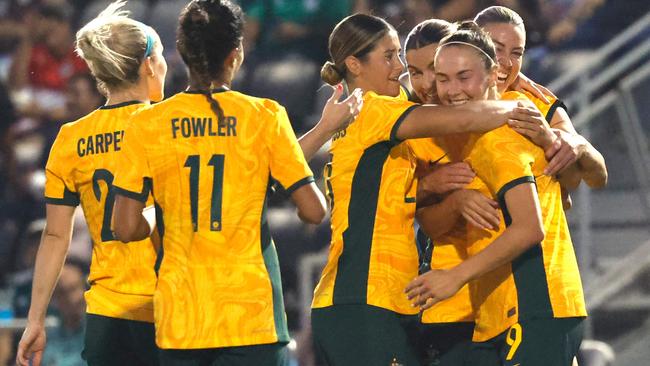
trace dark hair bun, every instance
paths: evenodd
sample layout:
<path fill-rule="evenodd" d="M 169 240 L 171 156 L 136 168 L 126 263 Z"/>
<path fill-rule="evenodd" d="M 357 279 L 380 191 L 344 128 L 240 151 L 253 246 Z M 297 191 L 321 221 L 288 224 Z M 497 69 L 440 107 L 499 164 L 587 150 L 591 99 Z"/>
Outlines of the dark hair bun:
<path fill-rule="evenodd" d="M 330 85 L 334 86 L 338 84 L 343 80 L 343 76 L 336 67 L 334 63 L 328 60 L 322 67 L 320 73 L 322 80 Z"/>

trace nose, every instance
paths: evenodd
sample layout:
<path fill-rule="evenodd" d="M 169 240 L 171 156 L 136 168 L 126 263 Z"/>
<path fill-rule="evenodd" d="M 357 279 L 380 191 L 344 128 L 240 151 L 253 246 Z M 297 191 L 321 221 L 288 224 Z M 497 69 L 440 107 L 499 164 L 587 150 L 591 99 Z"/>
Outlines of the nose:
<path fill-rule="evenodd" d="M 429 70 L 425 70 L 423 74 L 423 85 L 422 83 L 423 88 L 427 91 L 431 90 L 435 84 L 435 76 L 433 72 Z"/>
<path fill-rule="evenodd" d="M 451 80 L 448 84 L 448 86 L 447 93 L 449 97 L 453 97 L 459 95 L 461 92 L 461 87 L 460 83 L 456 80 Z"/>
<path fill-rule="evenodd" d="M 512 63 L 510 58 L 506 56 L 500 55 L 502 56 L 498 56 L 497 62 L 503 67 L 508 69 L 512 67 Z"/>
<path fill-rule="evenodd" d="M 402 60 L 402 58 L 398 55 L 396 58 L 395 56 L 396 62 L 393 62 L 393 67 L 395 70 L 399 70 L 400 74 L 404 72 L 405 70 L 405 64 Z"/>

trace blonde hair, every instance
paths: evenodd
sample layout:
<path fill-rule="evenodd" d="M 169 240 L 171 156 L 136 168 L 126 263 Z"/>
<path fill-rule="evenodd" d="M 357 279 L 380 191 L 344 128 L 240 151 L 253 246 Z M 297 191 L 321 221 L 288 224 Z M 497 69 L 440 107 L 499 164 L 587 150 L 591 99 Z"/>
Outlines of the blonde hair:
<path fill-rule="evenodd" d="M 127 1 L 119 0 L 112 3 L 96 17 L 78 31 L 76 35 L 76 53 L 85 60 L 100 89 L 104 92 L 111 90 L 124 88 L 136 83 L 139 79 L 139 69 L 146 56 L 147 51 L 152 45 L 147 46 L 148 42 L 160 42 L 154 30 L 144 24 L 128 17 L 129 11 L 122 9 Z"/>

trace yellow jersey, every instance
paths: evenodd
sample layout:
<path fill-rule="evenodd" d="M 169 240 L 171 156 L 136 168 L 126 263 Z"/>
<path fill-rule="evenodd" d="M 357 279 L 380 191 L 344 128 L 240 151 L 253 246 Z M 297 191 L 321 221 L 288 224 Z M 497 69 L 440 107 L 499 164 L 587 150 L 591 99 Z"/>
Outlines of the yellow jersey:
<path fill-rule="evenodd" d="M 182 92 L 136 113 L 126 131 L 123 158 L 114 182 L 118 193 L 136 199 L 142 199 L 142 193 L 150 181 L 157 212 L 157 225 L 161 235 L 163 255 L 159 262 L 157 287 L 154 298 L 156 343 L 162 349 L 196 349 L 241 346 L 289 341 L 281 287 L 280 271 L 275 247 L 271 239 L 265 213 L 266 198 L 269 190 L 271 176 L 290 192 L 314 180 L 283 107 L 271 100 L 251 97 L 234 91 L 219 89 L 211 93 L 224 110 L 223 122 L 219 123 L 205 95 L 195 92 Z"/>
<path fill-rule="evenodd" d="M 150 239 L 126 244 L 115 240 L 110 227 L 114 198 L 113 183 L 119 157 L 124 154 L 124 129 L 131 115 L 137 110 L 144 107 L 143 103 L 134 101 L 103 107 L 76 121 L 63 125 L 51 149 L 46 168 L 45 200 L 49 204 L 76 206 L 81 204 L 93 243 L 89 278 L 90 288 L 85 294 L 88 313 L 104 316 L 130 320 L 153 322 L 153 295 L 156 284 L 154 269 L 156 253 Z"/>
<path fill-rule="evenodd" d="M 488 188 L 491 196 L 500 203 L 506 227 L 511 222 L 504 196 L 508 190 L 520 184 L 530 183 L 535 184 L 540 203 L 545 234 L 544 240 L 531 248 L 510 263 L 486 274 L 470 284 L 471 301 L 478 307 L 474 341 L 483 341 L 493 338 L 521 320 L 533 318 L 550 318 L 581 317 L 587 315 L 579 271 L 563 208 L 560 185 L 554 178 L 542 174 L 547 164 L 543 150 L 507 126 L 503 126 L 487 133 L 473 137 L 467 146 L 465 159 Z M 475 255 L 496 239 L 500 232 L 485 231 L 468 226 L 469 255 Z M 505 101 L 525 98 L 521 93 L 507 92 L 502 97 Z"/>
<path fill-rule="evenodd" d="M 559 99 L 548 96 L 546 97 L 550 100 L 550 104 L 545 103 L 545 102 L 526 91 L 517 94 L 519 95 L 516 97 L 522 99 L 522 96 L 525 96 L 525 98 L 533 102 L 540 112 L 544 115 L 547 122 L 550 123 L 554 114 L 558 108 L 567 109 L 563 102 Z M 513 93 L 518 93 L 516 92 L 508 92 L 503 95 Z"/>
<path fill-rule="evenodd" d="M 467 240 L 464 220 L 460 221 L 451 231 L 436 239 L 431 241 L 433 245 L 429 265 L 431 269 L 449 269 L 459 264 L 467 258 Z M 437 323 L 466 322 L 473 322 L 474 318 L 469 291 L 469 286 L 465 285 L 453 296 L 436 304 L 422 313 L 421 322 L 426 324 Z M 452 162 L 444 151 L 432 138 L 420 138 L 406 141 L 416 158 L 429 164 L 439 163 L 444 164 Z M 470 186 L 478 183 L 473 182 L 467 189 L 475 189 Z M 474 181 L 480 181 L 476 177 Z"/>
<path fill-rule="evenodd" d="M 411 305 L 404 292 L 406 285 L 418 274 L 418 255 L 414 237 L 415 191 L 414 178 L 415 162 L 406 143 L 401 143 L 395 136 L 401 122 L 417 105 L 408 101 L 367 92 L 364 96 L 364 104 L 356 120 L 334 137 L 330 149 L 330 160 L 325 170 L 327 191 L 332 211 L 332 239 L 327 263 L 315 291 L 312 308 L 320 308 L 341 304 L 368 304 L 403 314 L 417 314 L 418 310 Z"/>

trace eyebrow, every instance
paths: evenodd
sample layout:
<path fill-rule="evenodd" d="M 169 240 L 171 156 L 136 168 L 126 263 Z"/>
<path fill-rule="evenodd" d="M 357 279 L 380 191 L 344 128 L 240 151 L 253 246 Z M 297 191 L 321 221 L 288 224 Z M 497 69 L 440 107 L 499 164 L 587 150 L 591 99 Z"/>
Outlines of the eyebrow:
<path fill-rule="evenodd" d="M 498 41 L 493 39 L 493 43 L 495 43 L 497 45 L 505 48 L 506 46 L 506 45 Z M 512 49 L 515 50 L 522 50 L 523 52 L 524 48 L 522 47 L 516 47 Z"/>

